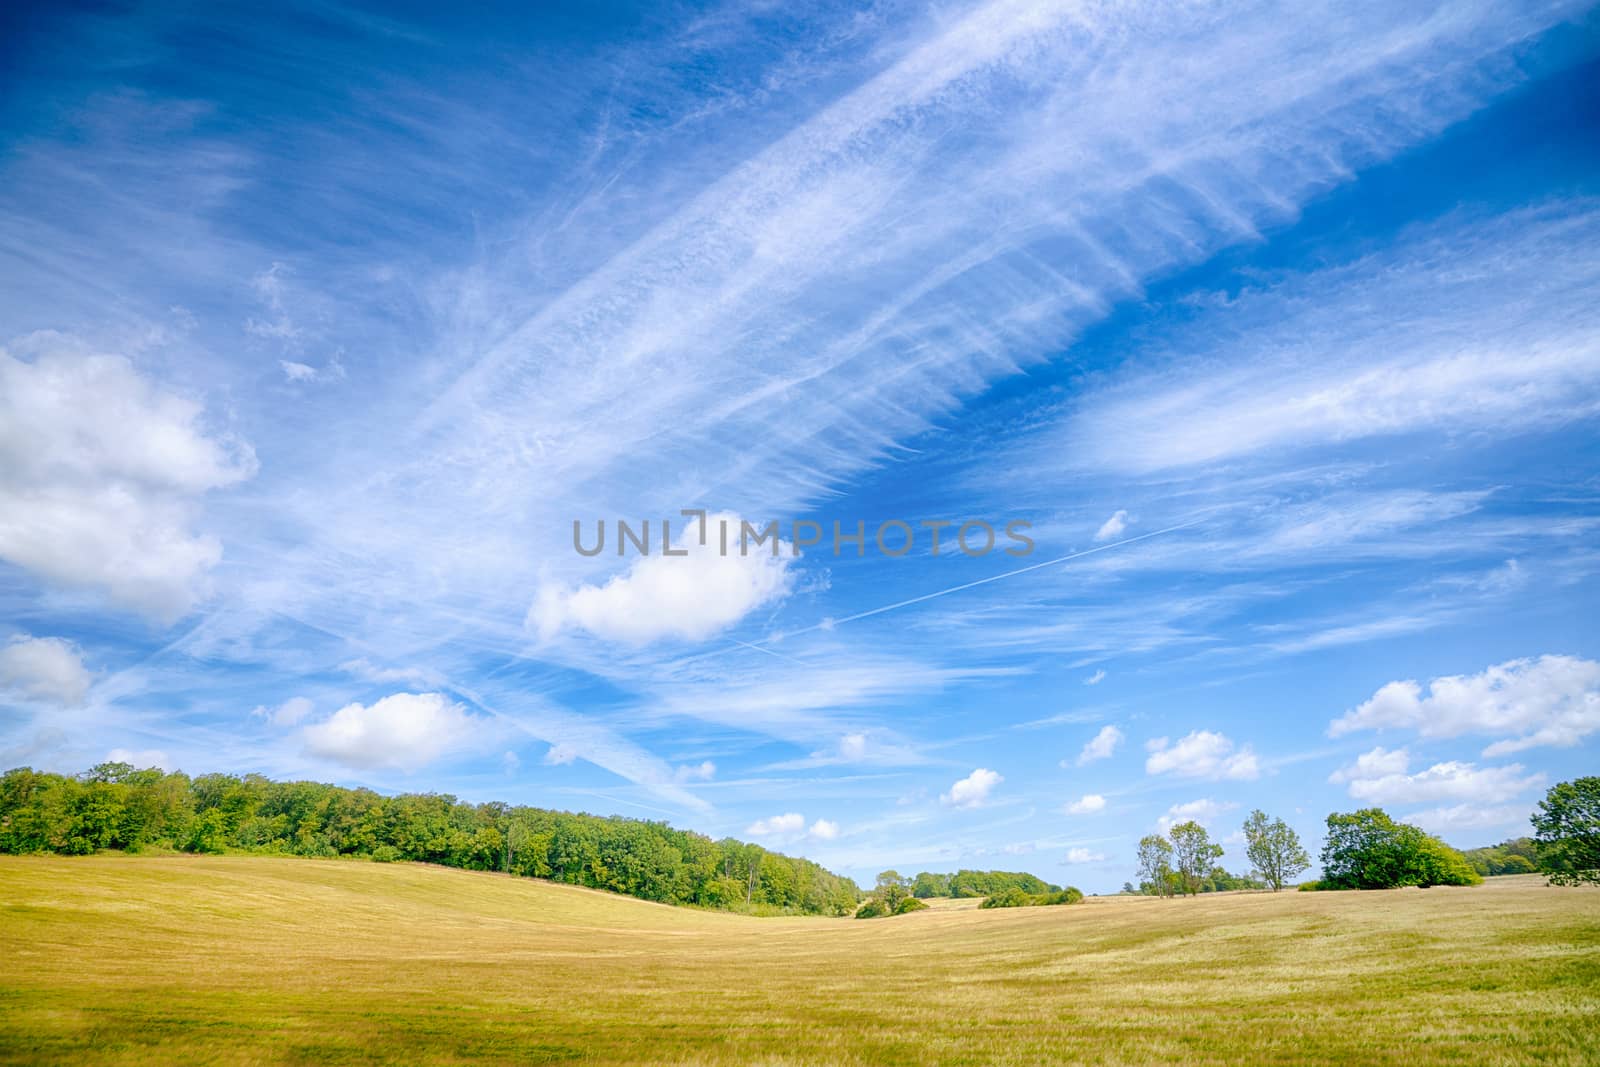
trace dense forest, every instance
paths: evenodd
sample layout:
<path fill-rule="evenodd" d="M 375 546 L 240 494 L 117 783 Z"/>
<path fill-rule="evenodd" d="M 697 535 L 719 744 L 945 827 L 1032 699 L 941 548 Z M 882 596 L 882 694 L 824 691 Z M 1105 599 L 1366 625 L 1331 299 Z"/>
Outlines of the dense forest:
<path fill-rule="evenodd" d="M 856 883 L 809 862 L 732 839 L 715 840 L 657 822 L 561 812 L 495 803 L 471 805 L 445 794 L 383 794 L 313 782 L 276 782 L 259 775 L 187 775 L 106 762 L 75 778 L 17 768 L 0 777 L 0 853 L 91 853 L 102 849 L 269 853 L 317 857 L 356 856 L 381 861 L 419 861 L 475 870 L 496 870 L 621 893 L 653 901 L 759 913 L 853 914 L 862 895 Z"/>

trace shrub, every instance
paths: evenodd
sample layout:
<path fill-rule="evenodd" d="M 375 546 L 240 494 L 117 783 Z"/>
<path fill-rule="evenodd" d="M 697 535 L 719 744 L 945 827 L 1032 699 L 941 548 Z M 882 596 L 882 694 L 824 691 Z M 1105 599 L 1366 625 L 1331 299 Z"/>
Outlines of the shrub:
<path fill-rule="evenodd" d="M 918 910 L 925 910 L 929 907 L 923 900 L 913 897 L 906 897 L 899 902 L 895 908 L 893 914 L 896 915 L 901 915 Z"/>
<path fill-rule="evenodd" d="M 856 912 L 854 917 L 858 919 L 866 919 L 882 917 L 888 914 L 884 907 L 883 902 L 877 898 L 869 898 Z"/>

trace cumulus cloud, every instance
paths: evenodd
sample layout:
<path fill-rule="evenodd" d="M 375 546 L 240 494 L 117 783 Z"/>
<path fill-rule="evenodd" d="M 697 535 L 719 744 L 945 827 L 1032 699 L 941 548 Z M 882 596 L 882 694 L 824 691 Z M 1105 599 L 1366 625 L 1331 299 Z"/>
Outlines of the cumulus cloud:
<path fill-rule="evenodd" d="M 1077 800 L 1067 804 L 1064 809 L 1067 814 L 1078 815 L 1097 813 L 1104 810 L 1107 802 L 1104 796 L 1096 794 L 1086 794 Z"/>
<path fill-rule="evenodd" d="M 1084 746 L 1077 759 L 1077 765 L 1082 766 L 1095 761 L 1109 758 L 1126 737 L 1115 725 L 1108 725 L 1101 728 L 1094 738 Z"/>
<path fill-rule="evenodd" d="M 1219 802 L 1209 798 L 1204 798 L 1193 801 L 1174 805 L 1156 821 L 1163 833 L 1173 826 L 1188 821 L 1196 821 L 1208 827 L 1220 816 L 1236 809 L 1238 805 L 1232 802 Z"/>
<path fill-rule="evenodd" d="M 1478 803 L 1465 803 L 1452 806 L 1429 809 L 1407 815 L 1404 820 L 1436 834 L 1445 835 L 1462 831 L 1480 831 L 1491 827 L 1519 828 L 1522 833 L 1527 833 L 1529 811 L 1525 805 L 1486 806 Z"/>
<path fill-rule="evenodd" d="M 1413 729 L 1423 737 L 1444 738 L 1472 734 L 1502 737 L 1484 750 L 1484 755 L 1492 757 L 1539 746 L 1573 747 L 1600 729 L 1600 662 L 1563 655 L 1546 655 L 1508 661 L 1475 674 L 1438 677 L 1425 689 L 1415 680 L 1394 681 L 1383 686 L 1368 700 L 1331 723 L 1328 732 L 1335 737 L 1360 730 Z"/>
<path fill-rule="evenodd" d="M 681 783 L 693 781 L 707 781 L 713 778 L 716 772 L 716 765 L 711 761 L 707 760 L 697 764 L 681 765 L 676 768 L 674 774 L 674 779 Z"/>
<path fill-rule="evenodd" d="M 583 584 L 573 587 L 550 584 L 541 588 L 527 616 L 528 625 L 535 627 L 543 641 L 573 628 L 603 639 L 637 646 L 664 639 L 701 640 L 732 626 L 754 610 L 787 595 L 793 584 L 792 547 L 781 541 L 775 557 L 768 543 L 759 547 L 751 540 L 747 556 L 739 550 L 740 517 L 726 512 L 707 516 L 708 537 L 702 546 L 696 523 L 691 522 L 674 540 L 675 549 L 687 552 L 685 556 L 660 555 L 659 528 L 651 523 L 651 532 L 658 537 L 650 555 L 638 557 L 628 570 L 601 585 Z M 722 553 L 719 531 L 725 522 L 728 533 L 728 552 Z"/>
<path fill-rule="evenodd" d="M 832 840 L 838 837 L 840 830 L 838 823 L 825 819 L 818 819 L 812 825 L 808 832 L 808 837 L 814 840 L 823 841 Z"/>
<path fill-rule="evenodd" d="M 1119 509 L 1100 526 L 1094 536 L 1094 542 L 1105 542 L 1121 536 L 1126 530 L 1128 523 L 1128 514 L 1126 510 Z"/>
<path fill-rule="evenodd" d="M 1409 758 L 1405 749 L 1390 751 L 1380 747 L 1362 755 L 1354 765 L 1336 771 L 1330 781 L 1348 783 L 1349 794 L 1356 799 L 1378 805 L 1458 801 L 1489 805 L 1503 802 L 1521 793 L 1542 786 L 1546 780 L 1543 774 L 1525 774 L 1521 764 L 1479 768 L 1474 763 L 1455 761 L 1439 762 L 1416 774 L 1408 773 Z"/>
<path fill-rule="evenodd" d="M 1064 858 L 1064 862 L 1071 864 L 1083 864 L 1104 862 L 1108 857 L 1104 852 L 1081 847 L 1069 848 Z"/>
<path fill-rule="evenodd" d="M 253 716 L 265 719 L 274 726 L 287 727 L 296 725 L 308 717 L 313 712 L 313 704 L 309 699 L 302 697 L 293 697 L 275 707 L 257 706 L 252 712 Z"/>
<path fill-rule="evenodd" d="M 1239 746 L 1221 733 L 1203 730 L 1192 732 L 1173 744 L 1164 736 L 1147 743 L 1146 773 L 1151 775 L 1170 774 L 1178 777 L 1191 778 L 1247 780 L 1259 777 L 1258 761 L 1249 745 Z"/>
<path fill-rule="evenodd" d="M 200 403 L 151 383 L 124 357 L 97 353 L 62 335 L 40 332 L 14 346 L 22 358 L 0 348 L 0 557 L 57 586 L 98 591 L 117 603 L 165 621 L 188 612 L 203 590 L 203 577 L 221 558 L 220 542 L 190 529 L 200 496 L 250 477 L 257 467 L 253 452 L 243 442 L 207 431 Z"/>
<path fill-rule="evenodd" d="M 1379 746 L 1358 756 L 1354 764 L 1335 770 L 1329 777 L 1329 781 L 1336 784 L 1362 779 L 1372 779 L 1394 774 L 1403 774 L 1409 766 L 1409 754 L 1405 748 L 1392 750 Z"/>
<path fill-rule="evenodd" d="M 0 694 L 9 693 L 27 699 L 65 706 L 80 706 L 86 698 L 92 682 L 91 674 L 83 663 L 81 652 L 75 644 L 62 638 L 19 635 L 0 648 Z"/>
<path fill-rule="evenodd" d="M 985 803 L 993 789 L 1005 780 L 1001 774 L 985 768 L 978 768 L 966 777 L 954 783 L 949 791 L 941 796 L 942 802 L 960 808 L 975 808 Z"/>
<path fill-rule="evenodd" d="M 439 693 L 397 693 L 367 705 L 352 703 L 340 708 L 327 720 L 304 727 L 302 736 L 307 752 L 359 769 L 388 768 L 412 771 L 472 742 L 483 730 L 483 721 L 468 714 L 465 708 Z"/>
<path fill-rule="evenodd" d="M 811 841 L 829 841 L 838 837 L 840 830 L 839 823 L 825 819 L 817 819 L 808 828 L 803 814 L 791 812 L 757 820 L 746 827 L 745 836 L 761 839 L 780 839 L 794 841 L 804 838 Z"/>

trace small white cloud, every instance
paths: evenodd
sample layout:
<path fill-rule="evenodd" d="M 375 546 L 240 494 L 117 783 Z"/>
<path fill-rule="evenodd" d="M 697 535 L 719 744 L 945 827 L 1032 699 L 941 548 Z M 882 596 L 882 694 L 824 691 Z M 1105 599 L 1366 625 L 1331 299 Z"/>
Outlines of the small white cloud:
<path fill-rule="evenodd" d="M 1167 774 L 1187 778 L 1249 780 L 1259 777 L 1258 760 L 1249 746 L 1236 747 L 1230 739 L 1220 733 L 1202 730 L 1192 732 L 1175 743 L 1170 743 L 1166 737 L 1157 738 L 1147 743 L 1146 773 L 1153 775 Z"/>
<path fill-rule="evenodd" d="M 397 693 L 367 706 L 356 702 L 339 709 L 327 720 L 302 728 L 302 738 L 309 753 L 357 768 L 394 768 L 413 771 L 472 741 L 482 730 L 482 723 L 440 693 Z"/>
<path fill-rule="evenodd" d="M 1076 761 L 1079 766 L 1111 757 L 1117 748 L 1125 739 L 1123 732 L 1114 725 L 1106 725 L 1083 748 Z"/>
<path fill-rule="evenodd" d="M 1065 862 L 1069 864 L 1085 864 L 1103 862 L 1109 857 L 1103 852 L 1081 847 L 1069 848 L 1065 856 Z"/>
<path fill-rule="evenodd" d="M 515 751 L 508 750 L 502 755 L 501 764 L 503 773 L 509 776 L 515 775 L 520 768 L 521 764 L 520 758 Z"/>
<path fill-rule="evenodd" d="M 824 819 L 817 819 L 806 833 L 809 838 L 819 841 L 829 841 L 837 838 L 840 831 L 839 825 L 835 822 Z"/>
<path fill-rule="evenodd" d="M 1126 510 L 1119 509 L 1101 525 L 1094 536 L 1094 541 L 1101 542 L 1112 540 L 1122 535 L 1126 530 L 1128 523 L 1128 514 Z"/>
<path fill-rule="evenodd" d="M 1174 805 L 1156 821 L 1163 833 L 1173 826 L 1188 821 L 1196 821 L 1208 827 L 1220 816 L 1236 809 L 1238 805 L 1232 802 L 1218 802 L 1208 797 L 1193 801 Z"/>
<path fill-rule="evenodd" d="M 844 736 L 841 740 L 839 746 L 839 753 L 842 758 L 849 761 L 858 761 L 866 755 L 867 747 L 867 739 L 865 733 L 852 733 Z"/>
<path fill-rule="evenodd" d="M 305 382 L 315 380 L 317 373 L 315 368 L 303 363 L 286 360 L 280 360 L 280 366 L 288 380 L 292 382 Z"/>
<path fill-rule="evenodd" d="M 780 815 L 760 819 L 747 826 L 745 832 L 747 836 L 759 838 L 798 835 L 804 830 L 806 821 L 803 815 L 796 813 L 787 813 Z"/>
<path fill-rule="evenodd" d="M 674 770 L 674 779 L 681 784 L 692 781 L 707 781 L 713 778 L 716 772 L 716 765 L 711 761 L 707 760 L 698 764 L 680 765 Z"/>
<path fill-rule="evenodd" d="M 444 678 L 435 671 L 419 667 L 385 667 L 377 665 L 363 657 L 346 661 L 339 665 L 340 670 L 368 681 L 383 684 L 397 683 L 424 686 L 441 686 Z"/>
<path fill-rule="evenodd" d="M 940 798 L 942 802 L 958 808 L 975 808 L 985 803 L 993 789 L 1005 779 L 1001 774 L 985 768 L 978 768 L 966 777 L 954 783 L 949 791 Z"/>
<path fill-rule="evenodd" d="M 1328 777 L 1331 783 L 1337 784 L 1358 779 L 1368 779 L 1397 774 L 1403 774 L 1409 766 L 1409 754 L 1405 748 L 1391 750 L 1378 746 L 1358 757 L 1354 764 L 1336 770 Z"/>
<path fill-rule="evenodd" d="M 708 529 L 715 531 L 725 522 L 729 531 L 727 556 L 720 552 L 720 537 L 713 532 L 702 547 L 695 523 L 679 533 L 674 545 L 689 554 L 670 557 L 659 554 L 659 540 L 651 547 L 654 554 L 636 559 L 626 572 L 600 585 L 582 584 L 573 589 L 553 584 L 542 587 L 529 610 L 525 624 L 538 630 L 541 640 L 549 640 L 571 628 L 603 639 L 637 646 L 664 639 L 703 640 L 733 625 L 752 611 L 787 595 L 793 586 L 791 545 L 780 541 L 776 557 L 767 546 L 750 545 L 749 555 L 741 555 L 739 548 L 740 517 L 726 512 L 707 516 Z M 650 533 L 659 537 L 659 528 L 652 523 Z"/>
<path fill-rule="evenodd" d="M 1103 669 L 1098 669 L 1090 676 L 1084 680 L 1083 684 L 1087 686 L 1094 686 L 1100 684 L 1107 676 L 1107 672 Z"/>
<path fill-rule="evenodd" d="M 41 638 L 21 635 L 0 647 L 0 693 L 8 692 L 27 699 L 65 706 L 77 706 L 85 702 L 93 677 L 83 663 L 81 652 L 75 644 L 62 638 L 51 637 Z"/>
<path fill-rule="evenodd" d="M 561 766 L 573 764 L 580 756 L 579 750 L 574 746 L 562 743 L 554 743 L 546 752 L 542 761 L 546 766 Z"/>
<path fill-rule="evenodd" d="M 123 748 L 115 748 L 107 754 L 106 761 L 126 763 L 140 770 L 153 768 L 167 770 L 171 767 L 171 761 L 166 752 L 158 749 L 134 750 Z"/>
<path fill-rule="evenodd" d="M 1423 687 L 1413 680 L 1392 681 L 1377 690 L 1371 698 L 1330 724 L 1328 734 L 1335 737 L 1360 730 L 1413 729 L 1423 737 L 1446 738 L 1472 734 L 1503 737 L 1483 750 L 1488 758 L 1539 746 L 1573 747 L 1600 730 L 1600 662 L 1562 655 L 1514 660 L 1492 666 L 1477 674 L 1434 678 L 1424 696 Z"/>
<path fill-rule="evenodd" d="M 1077 800 L 1066 805 L 1064 809 L 1067 814 L 1075 815 L 1094 814 L 1104 810 L 1107 803 L 1104 796 L 1096 794 L 1087 794 Z"/>
<path fill-rule="evenodd" d="M 302 697 L 293 697 L 274 708 L 258 705 L 252 712 L 253 716 L 265 719 L 274 726 L 289 727 L 296 725 L 311 715 L 314 706 L 309 699 Z"/>

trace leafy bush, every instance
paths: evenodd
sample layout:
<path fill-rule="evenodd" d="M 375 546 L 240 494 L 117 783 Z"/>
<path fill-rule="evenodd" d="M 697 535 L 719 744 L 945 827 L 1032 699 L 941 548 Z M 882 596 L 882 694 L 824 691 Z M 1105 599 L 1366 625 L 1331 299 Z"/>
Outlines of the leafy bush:
<path fill-rule="evenodd" d="M 1019 888 L 1014 887 L 987 898 L 979 905 L 981 909 L 1060 905 L 1077 903 L 1083 899 L 1083 893 L 1074 887 L 1043 893 L 1029 893 Z"/>
<path fill-rule="evenodd" d="M 925 910 L 929 907 L 924 901 L 914 897 L 906 897 L 899 902 L 895 908 L 893 914 L 897 915 L 901 915 L 918 910 Z"/>

